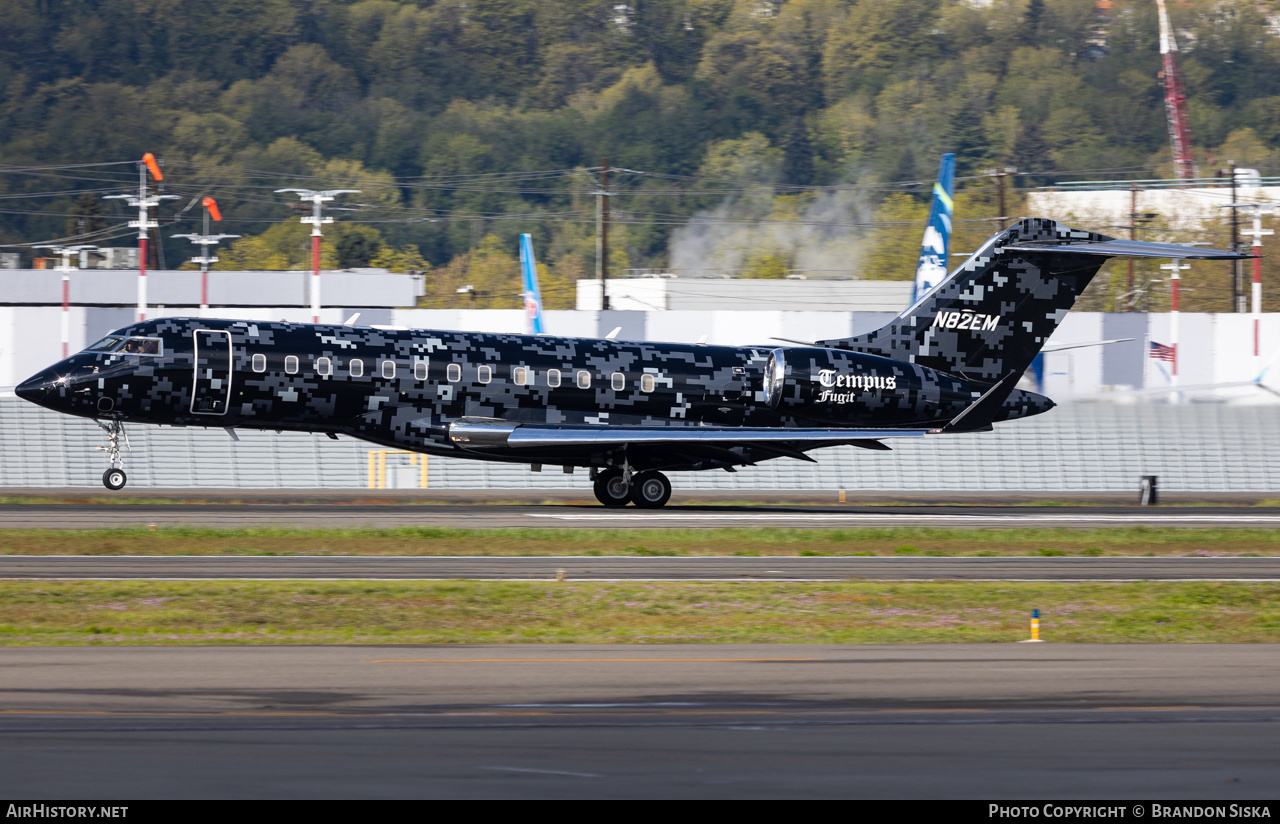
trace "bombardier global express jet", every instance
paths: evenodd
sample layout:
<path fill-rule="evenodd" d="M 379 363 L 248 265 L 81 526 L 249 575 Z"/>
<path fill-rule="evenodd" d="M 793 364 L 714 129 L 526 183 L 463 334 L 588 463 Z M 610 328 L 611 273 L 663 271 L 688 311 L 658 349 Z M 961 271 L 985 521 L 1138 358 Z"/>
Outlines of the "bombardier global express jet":
<path fill-rule="evenodd" d="M 672 494 L 665 472 L 738 468 L 777 458 L 809 459 L 813 449 L 838 445 L 888 450 L 883 441 L 989 430 L 994 423 L 1046 412 L 1055 404 L 1048 398 L 1014 386 L 1106 259 L 1113 257 L 1228 259 L 1247 256 L 1186 246 L 1118 240 L 1042 219 L 1028 219 L 1000 232 L 884 328 L 867 334 L 794 347 L 693 345 L 521 335 L 179 318 L 149 320 L 124 327 L 17 386 L 18 396 L 53 410 L 95 420 L 106 432 L 110 465 L 102 479 L 111 490 L 126 485 L 119 443 L 126 423 L 300 431 L 357 437 L 379 445 L 453 457 L 588 469 L 599 501 L 609 506 L 662 507 Z"/>

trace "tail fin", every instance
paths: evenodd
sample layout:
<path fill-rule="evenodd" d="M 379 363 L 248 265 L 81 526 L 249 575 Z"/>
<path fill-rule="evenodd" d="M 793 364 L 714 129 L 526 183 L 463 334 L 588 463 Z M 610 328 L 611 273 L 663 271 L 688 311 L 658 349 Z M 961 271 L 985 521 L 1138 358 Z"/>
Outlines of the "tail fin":
<path fill-rule="evenodd" d="M 1179 245 L 1119 240 L 1098 234 L 1074 230 L 1048 219 L 1027 219 L 995 235 L 932 291 L 925 294 L 884 328 L 861 336 L 818 342 L 822 345 L 875 354 L 984 382 L 995 382 L 1013 372 L 1023 373 L 1103 264 L 1110 257 L 1233 259 L 1251 256 Z"/>
<path fill-rule="evenodd" d="M 527 333 L 533 335 L 544 334 L 545 330 L 543 325 L 542 306 L 531 236 L 527 234 L 520 234 L 520 260 L 522 271 L 522 293 L 527 322 Z"/>
<path fill-rule="evenodd" d="M 942 154 L 937 180 L 934 184 L 931 209 L 924 235 L 917 268 L 912 298 L 912 304 L 944 279 L 948 270 L 949 241 L 952 225 L 954 180 L 955 172 L 955 154 Z"/>

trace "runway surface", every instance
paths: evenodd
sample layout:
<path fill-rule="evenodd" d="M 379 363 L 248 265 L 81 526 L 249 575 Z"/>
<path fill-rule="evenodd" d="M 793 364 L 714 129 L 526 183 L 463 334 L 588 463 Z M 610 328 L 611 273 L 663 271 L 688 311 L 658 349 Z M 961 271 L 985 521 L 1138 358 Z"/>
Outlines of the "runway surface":
<path fill-rule="evenodd" d="M 470 557 L 166 556 L 10 556 L 0 556 L 0 579 L 152 579 L 175 580 L 238 579 L 446 579 L 551 580 L 562 572 L 568 580 L 889 580 L 1117 581 L 1124 580 L 1280 580 L 1280 557 L 872 557 Z"/>
<path fill-rule="evenodd" d="M 820 646 L 799 645 L 619 646 L 0 648 L 0 794 L 49 802 L 75 798 L 238 797 L 656 797 L 1271 798 L 1280 775 L 1280 706 L 1273 687 L 1280 676 L 1280 648 L 1274 645 L 1002 645 Z"/>
<path fill-rule="evenodd" d="M 427 526 L 467 528 L 609 528 L 648 529 L 750 527 L 816 528 L 881 527 L 1018 528 L 1090 528 L 1124 526 L 1180 527 L 1280 528 L 1280 512 L 1262 506 L 1181 506 L 1177 507 L 1083 506 L 900 505 L 896 506 L 781 504 L 748 506 L 695 504 L 670 506 L 655 512 L 560 503 L 538 505 L 483 502 L 472 504 L 218 504 L 122 504 L 85 502 L 0 504 L 0 529 L 83 529 L 161 526 L 329 528 Z"/>

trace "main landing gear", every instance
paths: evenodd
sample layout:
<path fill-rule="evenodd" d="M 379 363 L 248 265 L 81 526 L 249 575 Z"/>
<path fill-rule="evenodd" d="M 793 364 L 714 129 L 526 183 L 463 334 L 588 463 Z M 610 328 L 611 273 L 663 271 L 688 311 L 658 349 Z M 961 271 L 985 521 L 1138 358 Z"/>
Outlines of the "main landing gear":
<path fill-rule="evenodd" d="M 109 457 L 109 467 L 103 474 L 102 478 L 104 486 L 112 491 L 121 489 L 127 484 L 127 476 L 124 470 L 120 441 L 123 436 L 124 447 L 131 452 L 131 447 L 121 421 L 112 421 L 108 423 L 97 421 L 98 425 L 103 429 L 107 436 L 108 445 L 96 448 L 107 453 Z"/>
<path fill-rule="evenodd" d="M 670 498 L 672 490 L 671 483 L 665 475 L 656 471 L 649 471 L 633 474 L 628 470 L 616 468 L 609 468 L 599 472 L 594 483 L 594 492 L 598 500 L 607 507 L 622 507 L 633 502 L 638 508 L 655 509 L 660 508 L 666 504 Z"/>

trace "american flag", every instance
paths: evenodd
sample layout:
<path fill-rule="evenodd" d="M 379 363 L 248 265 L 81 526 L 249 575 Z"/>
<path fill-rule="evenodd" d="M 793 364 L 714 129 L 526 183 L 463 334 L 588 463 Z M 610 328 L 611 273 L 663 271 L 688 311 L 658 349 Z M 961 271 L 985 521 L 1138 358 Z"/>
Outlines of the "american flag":
<path fill-rule="evenodd" d="M 1150 357 L 1159 360 L 1163 360 L 1171 363 L 1175 361 L 1175 353 L 1176 351 L 1174 347 L 1162 344 L 1152 341 L 1150 344 Z"/>

